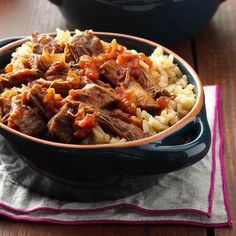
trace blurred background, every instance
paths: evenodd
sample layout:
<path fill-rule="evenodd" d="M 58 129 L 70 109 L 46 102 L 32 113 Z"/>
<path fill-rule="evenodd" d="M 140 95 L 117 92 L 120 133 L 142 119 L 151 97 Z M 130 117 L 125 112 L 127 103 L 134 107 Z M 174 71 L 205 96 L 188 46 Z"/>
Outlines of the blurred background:
<path fill-rule="evenodd" d="M 165 45 L 170 45 L 185 41 L 193 37 L 201 31 L 208 23 L 212 18 L 217 10 L 220 12 L 221 4 L 222 0 L 127 0 L 35 0 L 12 0 L 10 1 L 0 0 L 0 37 L 2 38 L 17 35 L 28 35 L 36 30 L 41 33 L 54 31 L 58 26 L 62 29 L 71 29 L 78 28 L 82 30 L 91 28 L 95 31 L 105 31 L 125 33 L 150 39 Z M 215 27 L 214 19 L 211 23 L 214 28 Z"/>

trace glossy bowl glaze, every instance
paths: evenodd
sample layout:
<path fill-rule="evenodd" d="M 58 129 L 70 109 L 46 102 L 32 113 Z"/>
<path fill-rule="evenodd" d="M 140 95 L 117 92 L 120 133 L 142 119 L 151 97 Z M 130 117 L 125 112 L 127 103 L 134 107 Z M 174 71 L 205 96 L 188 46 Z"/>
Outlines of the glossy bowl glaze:
<path fill-rule="evenodd" d="M 197 97 L 196 103 L 193 108 L 186 116 L 173 126 L 162 132 L 147 138 L 124 143 L 91 145 L 79 145 L 58 143 L 44 140 L 26 135 L 10 128 L 3 124 L 0 124 L 0 132 L 9 143 L 16 153 L 8 161 L 12 163 L 17 163 L 12 170 L 12 174 L 16 178 L 24 185 L 34 190 L 54 197 L 72 200 L 94 201 L 118 198 L 126 196 L 141 191 L 154 183 L 158 175 L 181 169 L 193 164 L 203 158 L 209 150 L 211 139 L 210 132 L 206 116 L 203 88 L 198 76 L 192 68 L 181 58 L 169 50 L 164 48 L 165 54 L 173 54 L 175 59 L 182 72 L 188 76 L 190 82 L 195 85 Z M 127 35 L 111 33 L 95 32 L 99 37 L 106 41 L 110 41 L 115 37 L 120 44 L 126 45 L 127 48 L 143 52 L 148 55 L 159 45 L 151 41 L 136 37 Z M 29 39 L 28 37 L 9 44 L 4 39 L 1 43 L 6 45 L 0 48 L 0 67 L 4 67 L 10 60 L 10 56 L 13 50 Z"/>

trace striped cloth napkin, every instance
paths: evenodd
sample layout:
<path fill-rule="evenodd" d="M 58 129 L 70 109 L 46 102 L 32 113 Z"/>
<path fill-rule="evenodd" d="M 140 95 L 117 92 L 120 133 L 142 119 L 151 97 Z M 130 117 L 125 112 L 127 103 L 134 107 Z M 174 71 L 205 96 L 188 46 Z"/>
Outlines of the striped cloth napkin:
<path fill-rule="evenodd" d="M 140 193 L 122 199 L 104 202 L 92 203 L 71 202 L 54 199 L 32 192 L 28 189 L 20 185 L 10 175 L 10 167 L 5 160 L 15 154 L 6 141 L 0 136 L 0 214 L 16 220 L 23 220 L 35 222 L 47 222 L 61 224 L 88 224 L 105 223 L 134 224 L 183 224 L 213 227 L 223 227 L 232 225 L 226 191 L 226 183 L 223 156 L 223 136 L 221 116 L 219 90 L 218 86 L 204 86 L 205 93 L 207 114 L 212 134 L 212 144 L 207 156 L 197 163 L 187 168 L 166 175 L 158 178 L 155 185 L 148 189 Z"/>

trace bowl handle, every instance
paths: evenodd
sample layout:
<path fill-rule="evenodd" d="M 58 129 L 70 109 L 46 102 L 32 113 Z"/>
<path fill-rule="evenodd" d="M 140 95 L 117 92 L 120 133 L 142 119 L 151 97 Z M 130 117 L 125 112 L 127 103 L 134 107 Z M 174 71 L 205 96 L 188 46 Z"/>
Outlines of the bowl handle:
<path fill-rule="evenodd" d="M 207 120 L 205 108 L 204 104 L 199 114 L 186 124 L 162 140 L 158 139 L 144 145 L 132 147 L 122 150 L 122 156 L 120 151 L 117 160 L 117 166 L 119 166 L 119 171 L 124 174 L 129 176 L 152 175 L 167 173 L 187 167 L 197 162 L 207 155 L 206 154 L 209 150 L 211 142 L 211 135 L 209 126 Z M 189 134 L 191 134 L 191 138 L 189 138 Z"/>
<path fill-rule="evenodd" d="M 153 155 L 148 155 L 145 159 L 153 160 L 158 159 L 157 154 L 161 158 L 176 160 L 182 160 L 182 162 L 185 158 L 189 165 L 196 162 L 202 158 L 206 155 L 210 147 L 211 141 L 211 135 L 209 125 L 207 119 L 205 108 L 205 105 L 203 105 L 202 109 L 196 118 L 190 122 L 185 126 L 160 141 L 150 143 L 144 146 L 143 148 L 149 151 Z M 189 141 L 183 144 L 171 144 L 175 139 L 190 132 L 193 134 L 193 138 Z"/>

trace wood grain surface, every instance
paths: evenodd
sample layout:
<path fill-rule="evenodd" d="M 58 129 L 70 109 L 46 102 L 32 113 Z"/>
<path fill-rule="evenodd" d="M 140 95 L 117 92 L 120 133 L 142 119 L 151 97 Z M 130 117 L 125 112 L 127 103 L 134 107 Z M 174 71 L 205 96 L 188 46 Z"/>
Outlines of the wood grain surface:
<path fill-rule="evenodd" d="M 229 0 L 222 4 L 222 5 L 210 24 L 195 38 L 196 49 L 196 53 L 198 68 L 198 72 L 204 84 L 219 84 L 221 91 L 221 101 L 223 116 L 223 121 L 225 142 L 224 155 L 227 180 L 227 187 L 233 221 L 233 224 L 236 219 L 236 24 L 236 0 Z M 236 235 L 236 230 L 234 226 L 233 229 L 215 229 L 215 235 L 233 236 Z"/>
<path fill-rule="evenodd" d="M 36 30 L 42 33 L 50 32 L 54 32 L 57 27 L 64 29 L 66 28 L 66 21 L 60 13 L 57 7 L 46 0 L 12 0 L 8 1 L 4 0 L 0 0 L 0 38 L 4 38 L 13 36 L 18 35 L 29 35 Z"/>
<path fill-rule="evenodd" d="M 236 117 L 236 68 L 235 64 L 236 60 L 236 0 L 227 0 L 220 8 L 209 25 L 192 40 L 176 45 L 169 47 L 196 68 L 204 84 L 219 84 L 221 89 L 222 96 L 221 99 L 223 114 L 225 141 L 225 159 L 228 191 L 233 220 L 236 220 Z M 204 236 L 208 235 L 227 236 L 231 236 L 236 235 L 236 229 L 209 229 L 197 227 L 168 225 L 148 226 L 101 225 L 81 226 L 65 226 L 40 223 L 17 222 L 0 216 L 0 235 L 5 236 L 22 235 L 27 236 L 31 235 L 38 236 L 86 235 L 113 236 L 125 235 L 134 236 L 138 235 L 157 236 L 168 236 L 173 235 L 180 236 Z M 16 35 L 28 35 L 36 30 L 42 33 L 55 31 L 55 28 L 59 27 L 63 29 L 68 28 L 65 20 L 60 13 L 57 8 L 46 0 L 0 0 L 0 38 L 10 37 Z"/>

